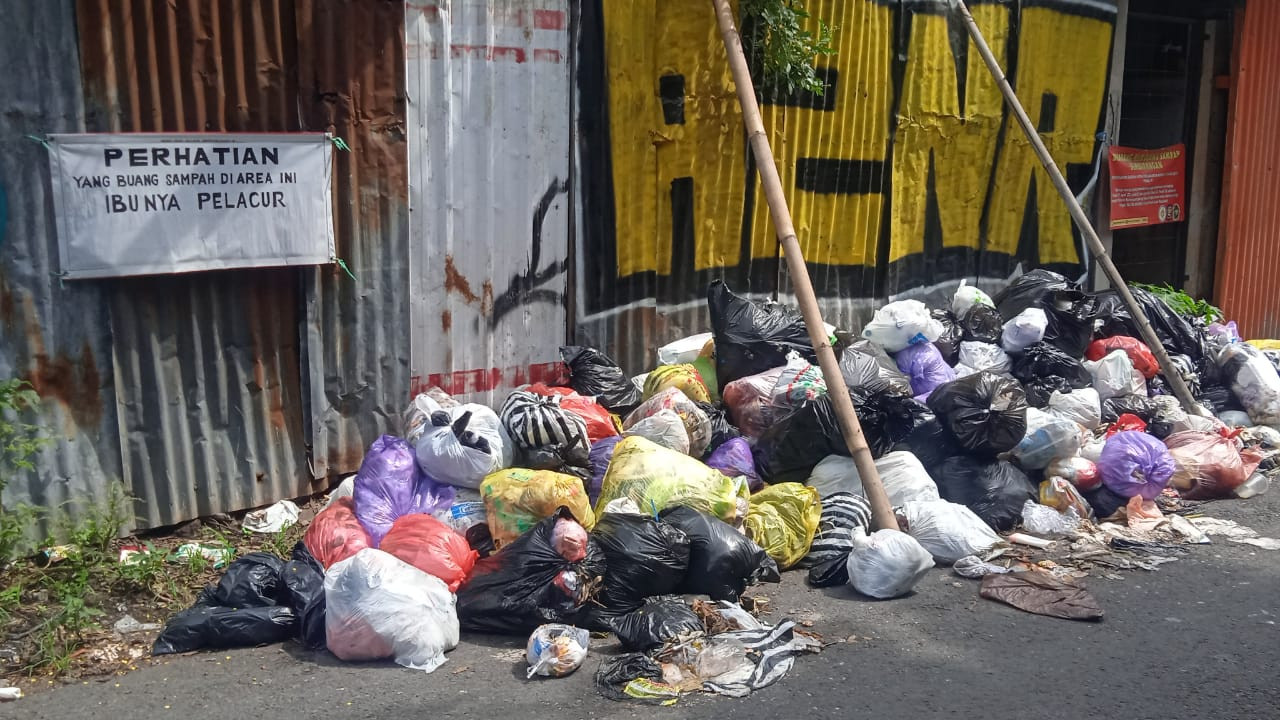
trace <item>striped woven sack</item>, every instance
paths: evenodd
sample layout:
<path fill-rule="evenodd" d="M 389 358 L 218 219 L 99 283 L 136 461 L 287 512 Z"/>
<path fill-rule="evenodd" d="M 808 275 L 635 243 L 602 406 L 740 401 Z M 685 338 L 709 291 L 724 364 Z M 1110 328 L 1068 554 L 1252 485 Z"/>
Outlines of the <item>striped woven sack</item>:
<path fill-rule="evenodd" d="M 559 395 L 545 396 L 522 390 L 512 392 L 503 405 L 500 413 L 501 421 L 516 445 L 523 449 L 532 450 L 550 446 L 559 446 L 567 450 L 579 445 L 585 450 L 589 450 L 590 444 L 585 423 L 580 416 L 561 407 Z"/>

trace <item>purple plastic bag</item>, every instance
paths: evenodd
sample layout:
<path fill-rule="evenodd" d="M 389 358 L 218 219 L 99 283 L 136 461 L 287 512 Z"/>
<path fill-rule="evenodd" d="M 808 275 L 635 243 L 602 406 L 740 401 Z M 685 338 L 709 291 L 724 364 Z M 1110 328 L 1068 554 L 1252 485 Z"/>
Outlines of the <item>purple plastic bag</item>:
<path fill-rule="evenodd" d="M 757 471 L 749 443 L 744 438 L 738 437 L 727 441 L 714 451 L 706 461 L 708 466 L 721 472 L 729 477 L 743 476 L 747 478 L 752 492 L 763 486 L 763 482 Z"/>
<path fill-rule="evenodd" d="M 591 476 L 587 489 L 590 502 L 594 505 L 600 494 L 604 477 L 608 469 L 615 447 L 624 438 L 618 435 L 598 439 L 591 447 L 589 457 Z"/>
<path fill-rule="evenodd" d="M 370 536 L 373 546 L 377 547 L 396 519 L 405 514 L 427 513 L 452 504 L 454 493 L 452 488 L 438 485 L 419 471 L 413 449 L 404 439 L 384 434 L 370 446 L 354 481 L 353 498 L 356 517 Z"/>
<path fill-rule="evenodd" d="M 939 386 L 956 379 L 955 372 L 946 362 L 940 351 L 931 343 L 920 343 L 911 345 L 895 354 L 894 358 L 900 371 L 909 375 L 913 396 L 926 396 Z"/>
<path fill-rule="evenodd" d="M 1126 498 L 1139 496 L 1147 500 L 1154 500 L 1168 484 L 1177 465 L 1165 445 L 1159 440 L 1144 432 L 1131 430 L 1117 433 L 1108 439 L 1096 463 L 1104 485 L 1113 492 Z"/>

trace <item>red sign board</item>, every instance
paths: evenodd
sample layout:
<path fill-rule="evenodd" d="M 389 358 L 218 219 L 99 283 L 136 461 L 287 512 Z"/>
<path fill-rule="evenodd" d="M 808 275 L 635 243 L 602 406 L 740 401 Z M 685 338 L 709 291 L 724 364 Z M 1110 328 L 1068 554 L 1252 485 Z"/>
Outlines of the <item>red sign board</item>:
<path fill-rule="evenodd" d="M 1184 221 L 1186 213 L 1185 190 L 1185 145 L 1179 144 L 1168 147 L 1149 150 L 1114 146 L 1110 148 L 1109 163 L 1111 190 L 1111 229 L 1117 229 Z"/>

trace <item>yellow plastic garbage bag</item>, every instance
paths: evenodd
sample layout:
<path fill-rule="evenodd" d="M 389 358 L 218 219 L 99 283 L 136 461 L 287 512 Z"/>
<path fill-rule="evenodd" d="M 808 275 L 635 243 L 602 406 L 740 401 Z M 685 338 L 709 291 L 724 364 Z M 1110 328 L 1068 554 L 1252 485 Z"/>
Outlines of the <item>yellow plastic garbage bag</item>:
<path fill-rule="evenodd" d="M 1246 342 L 1259 350 L 1280 350 L 1280 340 L 1272 339 L 1253 339 Z"/>
<path fill-rule="evenodd" d="M 691 400 L 705 403 L 710 401 L 710 396 L 707 385 L 698 369 L 692 364 L 660 365 L 647 375 L 643 392 L 644 399 L 648 400 L 663 390 L 674 387 L 680 390 Z"/>
<path fill-rule="evenodd" d="M 786 569 L 796 564 L 808 553 L 820 521 L 821 513 L 821 503 L 817 489 L 796 482 L 774 484 L 750 496 L 750 507 L 744 525 L 745 533 L 766 551 L 781 569 Z"/>
<path fill-rule="evenodd" d="M 481 482 L 480 491 L 485 506 L 488 523 L 496 549 L 501 549 L 545 518 L 553 515 L 560 506 L 565 506 L 585 529 L 589 530 L 595 525 L 595 518 L 582 480 L 574 476 L 545 470 L 510 468 L 490 474 Z"/>
<path fill-rule="evenodd" d="M 731 524 L 738 525 L 747 514 L 749 491 L 744 477 L 731 478 L 682 453 L 665 448 L 642 437 L 626 437 L 616 445 L 596 506 L 596 513 L 600 514 L 609 502 L 622 497 L 630 498 L 644 513 L 652 513 L 673 506 L 687 506 L 713 515 Z"/>

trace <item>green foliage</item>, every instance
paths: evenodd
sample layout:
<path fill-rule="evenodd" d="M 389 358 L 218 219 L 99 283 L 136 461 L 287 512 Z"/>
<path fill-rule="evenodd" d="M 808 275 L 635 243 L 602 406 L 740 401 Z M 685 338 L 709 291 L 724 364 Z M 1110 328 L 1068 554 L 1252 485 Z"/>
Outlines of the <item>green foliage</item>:
<path fill-rule="evenodd" d="M 0 381 L 0 569 L 24 551 L 29 549 L 27 533 L 43 517 L 43 511 L 28 505 L 5 506 L 3 494 L 14 472 L 33 469 L 33 457 L 47 441 L 38 426 L 23 421 L 22 416 L 39 407 L 40 399 L 29 383 L 16 378 Z"/>
<path fill-rule="evenodd" d="M 762 84 L 785 90 L 789 94 L 801 90 L 820 95 L 824 90 L 823 82 L 816 74 L 814 63 L 816 56 L 833 54 L 831 28 L 823 21 L 817 20 L 817 33 L 806 30 L 803 23 L 811 17 L 799 0 L 742 0 L 741 8 L 745 38 L 763 75 Z"/>
<path fill-rule="evenodd" d="M 1133 286 L 1150 292 L 1167 305 L 1176 313 L 1184 317 L 1197 317 L 1203 319 L 1207 324 L 1224 319 L 1222 310 L 1204 300 L 1198 300 L 1179 290 L 1173 288 L 1167 284 L 1161 286 L 1132 283 Z"/>

